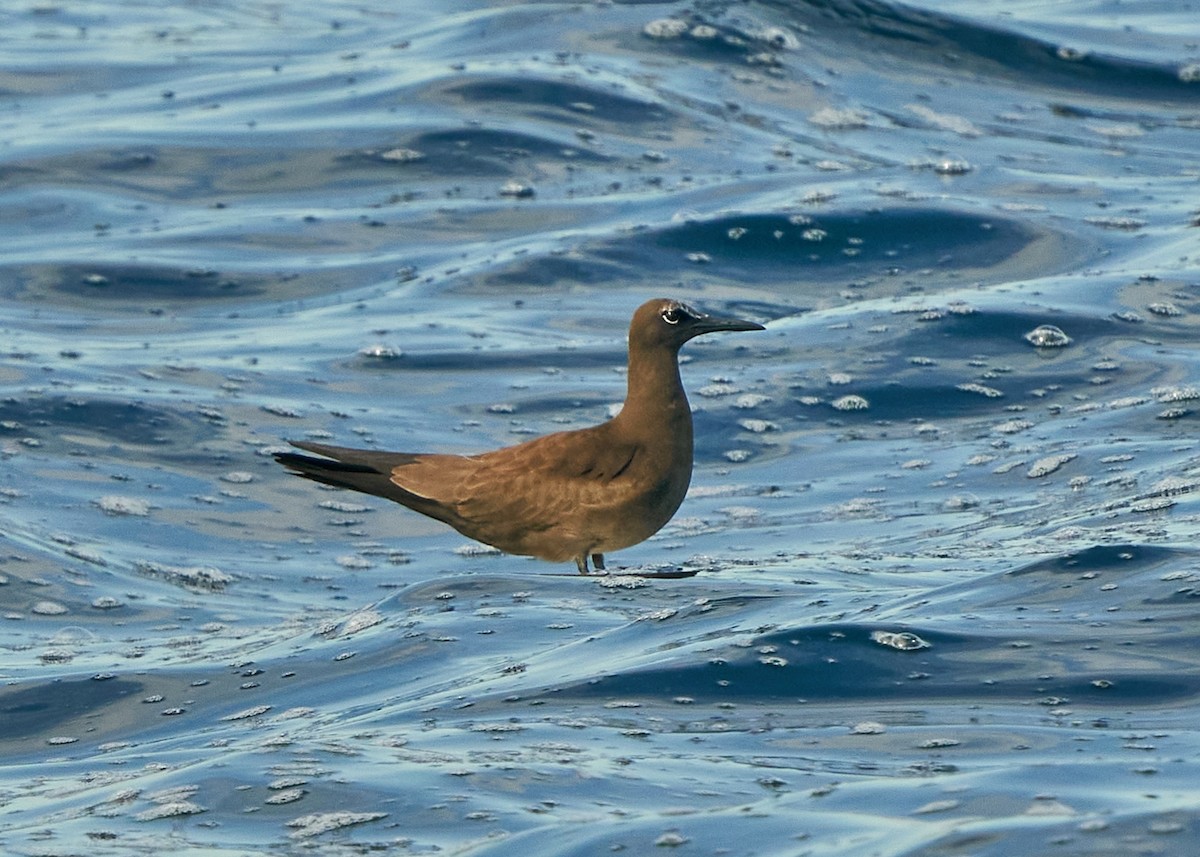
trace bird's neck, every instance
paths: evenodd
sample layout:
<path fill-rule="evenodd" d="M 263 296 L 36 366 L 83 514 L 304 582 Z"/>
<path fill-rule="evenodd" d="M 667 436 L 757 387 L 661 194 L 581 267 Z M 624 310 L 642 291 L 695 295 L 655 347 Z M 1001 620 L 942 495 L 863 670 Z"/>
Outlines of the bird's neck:
<path fill-rule="evenodd" d="M 663 426 L 670 426 L 677 441 L 687 440 L 690 447 L 691 431 L 691 412 L 681 380 L 676 351 L 668 348 L 656 348 L 649 350 L 631 351 L 629 357 L 626 401 L 617 419 L 625 430 L 637 435 L 646 434 L 664 437 Z"/>

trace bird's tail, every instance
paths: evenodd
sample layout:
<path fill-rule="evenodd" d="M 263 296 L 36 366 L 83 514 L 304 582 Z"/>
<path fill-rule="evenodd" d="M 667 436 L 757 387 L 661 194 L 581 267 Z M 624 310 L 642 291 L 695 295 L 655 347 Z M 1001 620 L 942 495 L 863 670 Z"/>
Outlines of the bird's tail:
<path fill-rule="evenodd" d="M 320 483 L 384 497 L 409 505 L 406 501 L 411 495 L 391 481 L 391 470 L 398 465 L 411 462 L 416 456 L 402 453 L 369 451 L 302 441 L 288 441 L 295 447 L 324 457 L 320 458 L 291 452 L 274 453 L 274 458 L 293 473 Z"/>

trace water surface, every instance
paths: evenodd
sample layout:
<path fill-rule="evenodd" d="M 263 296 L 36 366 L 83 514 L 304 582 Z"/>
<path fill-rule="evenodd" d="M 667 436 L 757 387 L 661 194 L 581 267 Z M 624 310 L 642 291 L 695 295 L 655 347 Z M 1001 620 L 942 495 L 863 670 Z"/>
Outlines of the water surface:
<path fill-rule="evenodd" d="M 266 853 L 642 854 L 859 855 L 1194 854 L 1200 839 L 1200 573 L 1196 446 L 1200 29 L 1178 4 L 885 2 L 476 3 L 420 4 L 42 4 L 11 10 L 0 71 L 0 607 L 0 845 L 11 854 Z M 608 558 L 619 569 L 695 570 L 690 579 L 581 578 L 571 569 L 493 553 L 397 506 L 295 480 L 270 459 L 289 437 L 410 450 L 477 451 L 604 419 L 624 397 L 625 325 L 638 303 L 662 294 L 763 321 L 768 331 L 706 338 L 685 347 L 683 372 L 697 419 L 696 471 L 685 507 L 656 538 Z"/>

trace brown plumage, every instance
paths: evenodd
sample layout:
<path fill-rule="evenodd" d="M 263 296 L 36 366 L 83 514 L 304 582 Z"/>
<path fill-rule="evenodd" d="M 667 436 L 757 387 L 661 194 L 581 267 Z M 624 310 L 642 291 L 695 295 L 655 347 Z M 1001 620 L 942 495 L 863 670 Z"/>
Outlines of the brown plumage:
<path fill-rule="evenodd" d="M 323 483 L 383 497 L 450 525 L 465 536 L 508 552 L 558 562 L 574 559 L 581 574 L 587 574 L 589 555 L 597 569 L 604 569 L 603 554 L 639 543 L 657 532 L 677 511 L 689 486 L 693 463 L 692 416 L 680 378 L 677 358 L 680 347 L 693 337 L 711 332 L 763 330 L 756 322 L 705 315 L 677 301 L 662 299 L 645 302 L 634 314 L 629 331 L 628 391 L 619 415 L 594 427 L 551 434 L 520 444 L 476 455 L 426 454 L 373 451 L 294 441 L 291 445 L 324 457 L 320 458 L 288 452 L 275 454 L 277 460 L 296 474 Z"/>

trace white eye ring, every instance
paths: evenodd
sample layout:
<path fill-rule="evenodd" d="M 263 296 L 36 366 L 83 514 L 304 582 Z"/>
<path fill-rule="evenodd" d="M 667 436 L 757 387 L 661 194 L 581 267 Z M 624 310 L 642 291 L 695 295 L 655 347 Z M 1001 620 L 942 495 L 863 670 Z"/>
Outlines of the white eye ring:
<path fill-rule="evenodd" d="M 677 306 L 670 306 L 662 312 L 661 317 L 667 324 L 675 325 L 679 323 L 683 316 L 681 309 Z"/>

